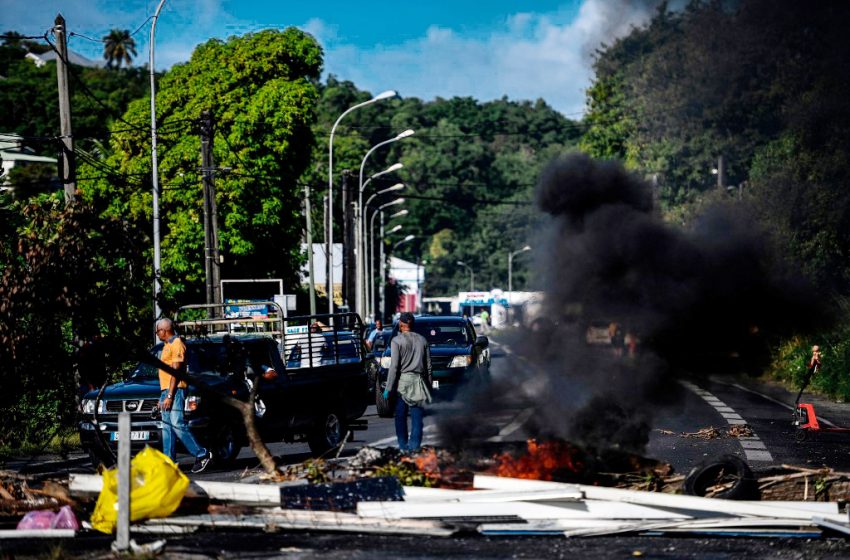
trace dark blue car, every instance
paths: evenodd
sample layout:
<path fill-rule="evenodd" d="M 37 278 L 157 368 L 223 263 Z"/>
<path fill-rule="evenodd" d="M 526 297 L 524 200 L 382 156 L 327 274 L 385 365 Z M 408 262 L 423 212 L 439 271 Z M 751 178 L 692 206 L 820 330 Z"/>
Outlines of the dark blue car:
<path fill-rule="evenodd" d="M 472 381 L 485 381 L 489 379 L 490 354 L 488 337 L 484 336 L 477 336 L 472 322 L 467 317 L 453 316 L 416 316 L 412 330 L 425 337 L 429 344 L 432 361 L 433 378 L 435 387 L 431 393 L 436 397 L 451 393 L 460 384 Z M 385 387 L 391 358 L 391 339 L 399 332 L 397 323 L 393 329 L 380 360 L 375 393 L 377 410 L 380 416 L 388 417 L 393 415 L 393 411 L 382 393 Z"/>

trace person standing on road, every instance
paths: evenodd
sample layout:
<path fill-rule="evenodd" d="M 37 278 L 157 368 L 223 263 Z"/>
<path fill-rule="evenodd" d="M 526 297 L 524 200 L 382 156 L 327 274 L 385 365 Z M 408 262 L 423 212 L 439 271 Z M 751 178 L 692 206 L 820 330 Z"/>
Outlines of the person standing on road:
<path fill-rule="evenodd" d="M 185 392 L 187 385 L 161 368 L 158 373 L 161 388 L 160 407 L 162 414 L 162 433 L 163 453 L 176 462 L 176 439 L 180 438 L 187 451 L 196 458 L 191 472 L 200 473 L 206 469 L 212 458 L 211 453 L 198 444 L 190 430 L 184 416 Z M 180 372 L 186 372 L 186 344 L 175 334 L 173 320 L 164 318 L 156 322 L 156 334 L 163 344 L 160 360 Z"/>
<path fill-rule="evenodd" d="M 430 351 L 427 341 L 423 336 L 412 331 L 415 319 L 412 313 L 406 312 L 399 317 L 399 333 L 391 341 L 391 361 L 388 373 L 387 386 L 382 396 L 388 400 L 391 390 L 397 390 L 395 417 L 395 425 L 399 448 L 403 452 L 418 452 L 421 446 L 423 431 L 424 404 L 431 402 L 430 388 L 432 384 L 432 369 Z M 408 413 L 412 421 L 409 434 L 407 419 Z"/>
<path fill-rule="evenodd" d="M 808 368 L 808 374 L 812 375 L 817 372 L 820 367 L 821 363 L 821 354 L 820 349 L 818 345 L 814 345 L 812 348 L 812 356 L 809 363 Z"/>

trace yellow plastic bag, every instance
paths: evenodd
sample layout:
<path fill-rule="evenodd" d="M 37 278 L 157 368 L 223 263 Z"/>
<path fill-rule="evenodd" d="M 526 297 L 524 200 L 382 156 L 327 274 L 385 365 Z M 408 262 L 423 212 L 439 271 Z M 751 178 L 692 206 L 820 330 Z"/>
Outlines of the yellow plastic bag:
<path fill-rule="evenodd" d="M 130 516 L 132 521 L 150 518 L 167 517 L 177 509 L 189 485 L 189 480 L 171 459 L 159 451 L 150 447 L 146 447 L 131 460 Z M 103 473 L 103 487 L 91 518 L 92 528 L 105 533 L 112 533 L 117 523 L 118 500 L 117 495 L 118 474 L 117 467 Z"/>

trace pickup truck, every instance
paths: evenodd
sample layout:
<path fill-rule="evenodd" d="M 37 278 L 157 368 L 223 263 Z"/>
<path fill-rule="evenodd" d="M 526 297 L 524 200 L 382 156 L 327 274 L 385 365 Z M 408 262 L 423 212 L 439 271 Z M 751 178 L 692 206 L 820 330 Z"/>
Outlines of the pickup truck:
<path fill-rule="evenodd" d="M 223 306 L 198 305 L 182 307 L 174 322 L 187 347 L 187 372 L 191 379 L 185 405 L 185 415 L 190 428 L 200 443 L 212 451 L 215 462 L 222 466 L 232 463 L 247 442 L 243 421 L 235 409 L 220 401 L 215 395 L 224 394 L 247 400 L 252 383 L 260 382 L 255 403 L 255 422 L 265 443 L 306 441 L 314 455 L 319 456 L 340 444 L 351 427 L 362 427 L 358 421 L 374 398 L 367 379 L 361 320 L 355 313 L 305 316 L 284 318 L 282 310 L 273 302 L 251 302 L 249 314 L 237 305 Z M 158 411 L 160 390 L 156 368 L 143 359 L 122 382 L 107 385 L 84 396 L 81 402 L 80 438 L 94 465 L 112 463 L 117 449 L 117 420 L 119 411 L 131 413 L 131 444 L 134 452 L 147 445 L 162 449 L 161 422 Z M 278 374 L 274 380 L 258 379 L 257 373 L 273 368 Z M 158 357 L 162 344 L 150 348 L 151 354 Z"/>

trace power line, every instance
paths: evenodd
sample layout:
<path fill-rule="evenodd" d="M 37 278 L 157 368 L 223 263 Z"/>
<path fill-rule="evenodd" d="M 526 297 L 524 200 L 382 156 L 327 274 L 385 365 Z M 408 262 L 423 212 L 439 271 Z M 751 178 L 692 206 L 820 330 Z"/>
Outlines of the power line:
<path fill-rule="evenodd" d="M 457 201 L 467 201 L 479 204 L 502 205 L 512 205 L 521 206 L 534 204 L 532 201 L 520 200 L 513 201 L 509 200 L 485 199 L 480 199 L 465 197 L 445 197 L 447 196 L 436 197 L 420 195 L 411 195 L 405 194 L 403 198 L 408 199 L 435 201 L 445 201 L 448 199 L 453 199 Z"/>

